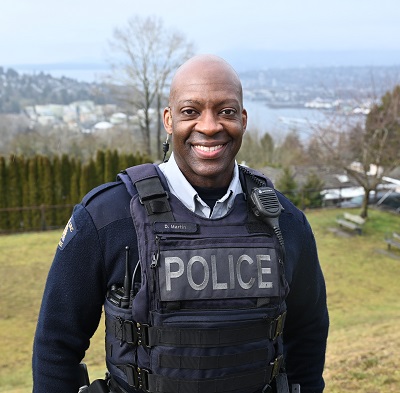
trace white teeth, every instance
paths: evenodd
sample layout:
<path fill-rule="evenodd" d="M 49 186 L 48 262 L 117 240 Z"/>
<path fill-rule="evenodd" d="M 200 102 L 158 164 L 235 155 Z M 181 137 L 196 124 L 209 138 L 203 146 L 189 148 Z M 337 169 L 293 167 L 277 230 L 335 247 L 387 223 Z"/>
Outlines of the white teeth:
<path fill-rule="evenodd" d="M 222 148 L 223 145 L 220 145 L 209 147 L 204 146 L 200 145 L 196 145 L 195 148 L 206 152 L 212 152 L 217 150 L 221 148 Z"/>

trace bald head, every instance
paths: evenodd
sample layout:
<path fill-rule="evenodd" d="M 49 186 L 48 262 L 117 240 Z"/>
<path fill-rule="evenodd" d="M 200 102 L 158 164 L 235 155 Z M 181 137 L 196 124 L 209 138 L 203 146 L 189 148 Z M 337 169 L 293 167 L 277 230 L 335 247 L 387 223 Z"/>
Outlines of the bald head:
<path fill-rule="evenodd" d="M 236 72 L 230 64 L 218 56 L 207 54 L 198 55 L 191 58 L 178 68 L 174 76 L 171 84 L 169 101 L 169 105 L 172 105 L 175 97 L 176 91 L 182 87 L 186 83 L 196 84 L 194 83 L 202 84 L 206 81 L 213 81 L 216 83 L 229 83 L 235 87 L 240 98 L 241 107 L 243 105 L 243 101 L 242 86 L 239 78 Z"/>
<path fill-rule="evenodd" d="M 169 101 L 169 107 L 164 109 L 163 121 L 166 132 L 172 136 L 174 158 L 181 171 L 189 182 L 193 185 L 212 188 L 221 187 L 227 187 L 233 175 L 235 164 L 235 158 L 240 148 L 247 123 L 247 113 L 243 106 L 242 88 L 240 80 L 236 72 L 225 60 L 213 55 L 200 55 L 192 58 L 186 62 L 177 70 L 171 85 Z"/>

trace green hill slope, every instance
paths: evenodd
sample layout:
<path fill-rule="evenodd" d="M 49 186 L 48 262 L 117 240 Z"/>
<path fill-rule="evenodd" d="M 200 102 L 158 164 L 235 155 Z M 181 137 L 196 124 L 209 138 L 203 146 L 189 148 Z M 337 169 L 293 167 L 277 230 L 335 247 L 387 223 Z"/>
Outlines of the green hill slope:
<path fill-rule="evenodd" d="M 381 393 L 400 391 L 400 249 L 389 254 L 383 240 L 385 232 L 400 231 L 400 215 L 372 210 L 362 236 L 348 235 L 337 230 L 334 217 L 343 211 L 332 209 L 306 212 L 317 238 L 320 258 L 326 279 L 331 322 L 325 374 L 328 393 L 358 392 Z M 32 388 L 30 367 L 33 336 L 46 277 L 57 244 L 62 231 L 0 236 L 0 275 L 2 279 L 0 293 L 0 392 L 17 393 L 29 392 Z M 92 340 L 92 345 L 86 357 L 92 378 L 101 377 L 104 373 L 103 351 L 104 329 L 102 324 Z"/>

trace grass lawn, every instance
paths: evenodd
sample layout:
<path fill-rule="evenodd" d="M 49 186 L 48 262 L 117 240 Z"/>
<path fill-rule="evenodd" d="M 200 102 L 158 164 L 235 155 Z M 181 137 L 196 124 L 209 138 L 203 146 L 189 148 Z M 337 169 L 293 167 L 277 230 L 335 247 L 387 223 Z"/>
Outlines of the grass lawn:
<path fill-rule="evenodd" d="M 325 209 L 306 212 L 316 235 L 320 258 L 326 279 L 331 323 L 325 372 L 326 393 L 375 393 L 400 392 L 400 250 L 389 252 L 383 240 L 385 232 L 400 231 L 400 216 L 370 209 L 370 216 L 365 226 L 362 236 L 351 235 L 346 236 L 336 230 L 335 217 L 342 212 L 337 209 Z M 47 273 L 62 230 L 47 232 L 0 236 L 0 391 L 6 393 L 23 393 L 32 391 L 31 372 L 31 359 L 33 336 Z M 102 323 L 92 340 L 92 344 L 85 358 L 92 379 L 104 376 L 104 327 Z"/>

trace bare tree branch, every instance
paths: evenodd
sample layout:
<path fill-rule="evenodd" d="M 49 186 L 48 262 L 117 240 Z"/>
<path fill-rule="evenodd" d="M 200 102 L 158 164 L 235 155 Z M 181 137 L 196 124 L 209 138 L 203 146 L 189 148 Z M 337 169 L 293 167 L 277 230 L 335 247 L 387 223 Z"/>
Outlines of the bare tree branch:
<path fill-rule="evenodd" d="M 160 145 L 161 123 L 161 107 L 165 92 L 164 91 L 168 81 L 175 69 L 193 54 L 192 44 L 188 42 L 182 34 L 165 28 L 161 19 L 154 17 L 143 18 L 136 15 L 127 21 L 126 27 L 115 29 L 113 39 L 110 46 L 114 54 L 110 61 L 113 73 L 109 76 L 109 81 L 117 87 L 119 99 L 134 114 L 139 114 L 139 125 L 146 153 L 151 156 L 151 126 L 154 119 L 152 112 L 155 108 L 157 119 L 157 145 Z M 160 159 L 160 149 L 157 155 Z"/>

